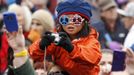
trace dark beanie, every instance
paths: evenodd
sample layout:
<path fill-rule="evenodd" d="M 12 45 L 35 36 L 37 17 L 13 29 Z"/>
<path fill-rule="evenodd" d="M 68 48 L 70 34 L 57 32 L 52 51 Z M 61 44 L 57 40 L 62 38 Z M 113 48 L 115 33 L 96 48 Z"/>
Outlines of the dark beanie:
<path fill-rule="evenodd" d="M 62 14 L 71 13 L 76 13 L 80 15 L 89 20 L 92 15 L 91 11 L 91 7 L 90 4 L 89 4 L 83 0 L 64 0 L 64 1 L 59 3 L 56 9 L 58 14 L 58 17 L 62 15 Z"/>

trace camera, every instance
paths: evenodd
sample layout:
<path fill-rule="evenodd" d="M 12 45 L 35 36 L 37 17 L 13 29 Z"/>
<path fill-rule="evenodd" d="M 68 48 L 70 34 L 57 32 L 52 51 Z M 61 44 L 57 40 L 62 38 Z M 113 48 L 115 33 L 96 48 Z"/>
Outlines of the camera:
<path fill-rule="evenodd" d="M 55 33 L 53 33 L 50 35 L 55 37 L 54 42 L 57 46 L 58 45 L 61 37 L 60 38 L 59 34 Z"/>

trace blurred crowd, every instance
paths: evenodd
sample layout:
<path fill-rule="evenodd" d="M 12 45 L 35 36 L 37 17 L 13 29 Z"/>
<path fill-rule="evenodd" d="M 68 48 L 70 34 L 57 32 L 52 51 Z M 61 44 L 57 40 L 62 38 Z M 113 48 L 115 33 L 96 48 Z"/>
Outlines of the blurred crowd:
<path fill-rule="evenodd" d="M 84 0 L 87 1 L 91 6 L 92 16 L 90 19 L 90 25 L 96 29 L 97 32 L 98 30 L 99 35 L 98 39 L 101 45 L 101 49 L 102 57 L 100 63 L 99 62 L 100 67 L 100 71 L 99 75 L 120 75 L 118 74 L 127 75 L 134 75 L 134 24 L 134 0 Z M 25 45 L 27 49 L 28 49 L 30 45 L 42 37 L 43 33 L 47 31 L 55 31 L 55 28 L 58 28 L 57 22 L 56 17 L 57 19 L 57 11 L 55 10 L 58 3 L 59 3 L 65 0 L 0 0 L 0 74 L 7 75 L 6 72 L 8 66 L 6 65 L 8 64 L 12 65 L 11 61 L 12 61 L 14 57 L 12 56 L 8 56 L 9 54 L 7 53 L 13 53 L 8 51 L 11 51 L 7 42 L 6 35 L 4 32 L 5 31 L 5 27 L 3 23 L 3 13 L 8 11 L 9 12 L 13 12 L 16 14 L 17 18 L 18 24 L 22 26 L 23 33 L 25 38 Z M 56 66 L 52 61 L 52 58 L 53 57 L 49 56 L 45 58 L 46 62 L 42 61 L 44 58 L 40 58 L 39 60 L 35 60 L 31 59 L 31 63 L 32 63 L 34 68 L 36 71 L 37 75 L 46 75 L 44 68 L 49 71 L 53 73 L 61 70 L 60 67 Z M 120 67 L 120 65 L 114 65 L 113 62 L 120 62 L 120 61 L 124 62 L 122 66 L 124 68 L 120 70 L 120 68 L 116 70 L 112 69 L 116 66 L 116 67 Z M 115 57 L 119 55 L 115 55 L 115 54 L 118 51 L 120 54 L 118 61 Z M 23 60 L 21 60 L 17 62 L 23 62 Z M 124 58 L 121 56 L 125 56 Z"/>

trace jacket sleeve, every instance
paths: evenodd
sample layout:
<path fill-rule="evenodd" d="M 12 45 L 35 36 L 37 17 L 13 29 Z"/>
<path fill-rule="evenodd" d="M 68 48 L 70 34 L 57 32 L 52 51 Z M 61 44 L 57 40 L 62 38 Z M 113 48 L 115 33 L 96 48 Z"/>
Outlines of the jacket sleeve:
<path fill-rule="evenodd" d="M 41 40 L 39 40 L 35 42 L 31 45 L 30 46 L 28 50 L 30 56 L 33 60 L 34 61 L 43 61 L 44 59 L 44 52 L 40 50 L 39 45 L 39 41 Z"/>
<path fill-rule="evenodd" d="M 44 59 L 44 52 L 46 51 L 44 51 L 39 48 L 39 44 L 40 40 L 39 40 L 35 42 L 29 47 L 28 51 L 30 56 L 33 60 L 34 61 L 43 61 Z M 49 45 L 47 49 L 49 50 L 46 50 L 48 56 L 49 55 L 53 53 L 51 52 L 54 52 L 55 47 L 54 49 L 55 45 L 53 44 L 50 45 L 50 47 Z"/>
<path fill-rule="evenodd" d="M 74 49 L 73 50 L 70 54 L 70 56 L 73 60 L 77 62 L 77 61 L 80 62 L 81 60 L 81 63 L 88 64 L 98 64 L 101 58 L 100 45 L 97 39 L 93 37 L 90 37 L 90 39 L 86 40 L 79 44 L 80 43 L 76 44 L 72 44 L 74 45 Z"/>
<path fill-rule="evenodd" d="M 16 75 L 35 75 L 35 73 L 33 67 L 30 62 L 29 59 L 28 59 L 25 64 L 24 63 L 21 67 L 14 69 L 13 70 L 15 74 Z"/>

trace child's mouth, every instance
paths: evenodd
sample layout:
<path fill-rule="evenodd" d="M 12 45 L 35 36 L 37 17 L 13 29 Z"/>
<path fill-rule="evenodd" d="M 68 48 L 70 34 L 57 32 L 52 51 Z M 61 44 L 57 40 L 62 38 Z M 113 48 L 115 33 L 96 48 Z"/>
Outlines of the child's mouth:
<path fill-rule="evenodd" d="M 67 29 L 72 31 L 73 29 L 74 31 L 74 27 L 68 27 Z"/>

